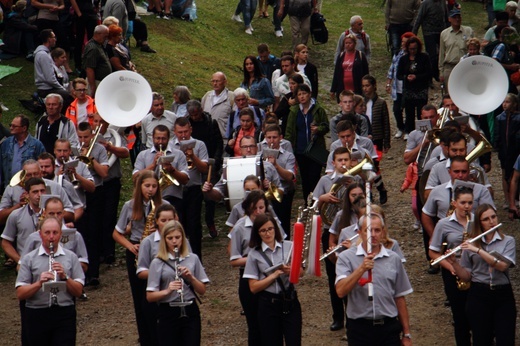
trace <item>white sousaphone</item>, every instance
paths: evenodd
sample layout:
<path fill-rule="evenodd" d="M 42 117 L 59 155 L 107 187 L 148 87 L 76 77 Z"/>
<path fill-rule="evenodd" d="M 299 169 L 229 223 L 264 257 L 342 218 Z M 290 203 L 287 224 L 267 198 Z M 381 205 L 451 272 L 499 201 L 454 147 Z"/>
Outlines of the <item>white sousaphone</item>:
<path fill-rule="evenodd" d="M 509 83 L 507 73 L 499 62 L 489 57 L 481 55 L 469 57 L 461 61 L 455 66 L 450 75 L 448 86 L 451 98 L 461 111 L 471 114 L 479 115 L 488 113 L 494 111 L 503 101 L 507 94 Z"/>
<path fill-rule="evenodd" d="M 127 127 L 135 124 L 139 122 L 147 115 L 150 110 L 152 102 L 152 90 L 146 79 L 138 73 L 130 71 L 117 71 L 104 78 L 98 86 L 95 95 L 95 100 L 97 109 L 101 117 L 110 124 L 120 127 Z"/>

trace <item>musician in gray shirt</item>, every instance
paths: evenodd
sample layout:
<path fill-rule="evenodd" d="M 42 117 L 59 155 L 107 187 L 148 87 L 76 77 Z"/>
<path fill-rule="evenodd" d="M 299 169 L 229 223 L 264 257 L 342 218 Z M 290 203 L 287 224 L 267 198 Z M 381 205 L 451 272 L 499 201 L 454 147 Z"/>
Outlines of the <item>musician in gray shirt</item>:
<path fill-rule="evenodd" d="M 26 300 L 25 315 L 25 324 L 30 333 L 27 333 L 28 343 L 36 345 L 45 344 L 52 345 L 76 345 L 76 311 L 73 298 L 81 296 L 84 283 L 84 274 L 76 255 L 60 245 L 59 241 L 62 235 L 60 222 L 55 218 L 50 217 L 44 220 L 41 225 L 40 230 L 43 245 L 21 258 L 20 268 L 16 281 L 16 292 L 18 300 Z M 55 280 L 65 282 L 65 290 L 51 293 L 42 291 L 43 284 Z M 50 258 L 50 246 L 52 242 L 54 250 L 54 256 Z"/>
<path fill-rule="evenodd" d="M 409 318 L 405 296 L 413 292 L 412 288 L 400 257 L 395 253 L 382 246 L 380 237 L 383 233 L 383 221 L 380 215 L 371 213 L 370 238 L 373 253 L 367 255 L 367 219 L 364 215 L 360 220 L 361 230 L 359 234 L 363 242 L 341 253 L 336 264 L 336 290 L 339 297 L 347 297 L 348 301 L 347 308 L 348 325 L 347 334 L 349 345 L 376 345 L 380 344 L 400 346 L 401 345 L 412 345 L 410 331 Z M 373 298 L 369 299 L 368 285 L 373 284 Z M 371 281 L 368 275 L 367 271 L 371 271 Z M 401 340 L 401 331 L 403 335 Z"/>

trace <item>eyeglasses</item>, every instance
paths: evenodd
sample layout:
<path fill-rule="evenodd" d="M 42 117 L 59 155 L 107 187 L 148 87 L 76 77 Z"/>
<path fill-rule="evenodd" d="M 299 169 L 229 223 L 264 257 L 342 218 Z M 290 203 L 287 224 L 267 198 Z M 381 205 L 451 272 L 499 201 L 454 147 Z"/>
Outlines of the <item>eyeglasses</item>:
<path fill-rule="evenodd" d="M 276 227 L 272 226 L 267 228 L 261 229 L 258 231 L 260 234 L 264 234 L 268 232 L 274 232 L 275 228 Z"/>
<path fill-rule="evenodd" d="M 76 92 L 85 92 L 88 90 L 86 89 L 75 89 Z"/>
<path fill-rule="evenodd" d="M 20 125 L 10 124 L 9 127 L 18 128 L 18 127 L 22 127 L 22 125 Z"/>
<path fill-rule="evenodd" d="M 239 147 L 242 149 L 249 149 L 251 150 L 257 146 L 255 145 L 244 145 Z"/>

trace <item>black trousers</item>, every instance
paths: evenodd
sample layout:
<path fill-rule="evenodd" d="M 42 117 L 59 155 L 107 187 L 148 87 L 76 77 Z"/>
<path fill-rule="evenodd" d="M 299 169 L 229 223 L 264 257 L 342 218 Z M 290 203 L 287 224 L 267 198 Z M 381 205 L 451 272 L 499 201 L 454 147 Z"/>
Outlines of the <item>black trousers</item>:
<path fill-rule="evenodd" d="M 445 293 L 450 303 L 454 324 L 455 340 L 457 346 L 471 346 L 471 335 L 469 322 L 465 312 L 467 300 L 468 291 L 462 291 L 457 288 L 456 279 L 450 272 L 442 268 L 441 272 L 444 284 Z"/>
<path fill-rule="evenodd" d="M 322 166 L 311 159 L 302 154 L 294 154 L 298 165 L 299 173 L 301 178 L 302 188 L 304 201 L 306 204 L 307 196 L 313 191 L 317 184 L 320 179 L 322 170 Z"/>
<path fill-rule="evenodd" d="M 368 345 L 373 346 L 401 346 L 400 334 L 402 330 L 402 327 L 398 319 L 395 317 L 393 318 L 386 318 L 382 319 L 382 324 L 375 324 L 373 320 L 357 319 L 347 319 L 347 330 L 348 346 L 364 346 Z"/>
<path fill-rule="evenodd" d="M 115 242 L 112 236 L 117 220 L 118 207 L 121 191 L 121 181 L 118 177 L 107 182 L 104 182 L 103 187 L 105 191 L 104 202 L 104 207 L 102 213 L 102 237 L 101 235 L 102 250 L 101 254 L 105 257 L 115 255 Z"/>
<path fill-rule="evenodd" d="M 185 230 L 187 238 L 188 238 L 193 252 L 202 260 L 202 255 L 201 251 L 202 243 L 202 224 L 201 219 L 203 195 L 200 184 L 185 188 L 183 194 L 181 216 L 181 222 Z"/>
<path fill-rule="evenodd" d="M 334 321 L 337 321 L 343 324 L 345 316 L 345 312 L 343 300 L 339 298 L 336 292 L 335 286 L 336 274 L 335 268 L 335 264 L 331 262 L 329 258 L 325 258 L 325 266 L 328 279 L 329 292 L 330 300 L 333 312 L 332 316 Z M 329 246 L 328 246 L 330 234 L 327 230 L 323 230 L 322 237 L 321 236 L 323 254 L 325 253 Z"/>
<path fill-rule="evenodd" d="M 85 239 L 89 261 L 87 277 L 92 278 L 99 278 L 100 259 L 102 247 L 103 226 L 104 220 L 101 216 L 103 216 L 105 196 L 105 190 L 104 186 L 97 186 L 93 193 L 86 192 L 87 208 L 82 218 L 84 223 L 86 223 L 86 228 L 82 229 L 82 235 Z"/>
<path fill-rule="evenodd" d="M 84 39 L 86 33 L 88 41 L 92 38 L 94 30 L 97 24 L 97 20 L 96 16 L 83 14 L 81 17 L 74 16 L 73 21 L 75 23 L 76 31 L 76 35 L 74 43 L 74 58 L 75 68 L 82 71 L 82 56 Z"/>
<path fill-rule="evenodd" d="M 158 345 L 156 321 L 157 321 L 157 309 L 153 308 L 157 306 L 155 303 L 148 303 L 146 299 L 146 287 L 147 281 L 139 279 L 136 274 L 135 255 L 127 249 L 126 251 L 126 266 L 132 295 L 135 314 L 140 344 L 142 346 L 153 346 Z"/>
<path fill-rule="evenodd" d="M 63 307 L 54 307 L 39 309 L 25 308 L 25 322 L 27 329 L 27 335 L 28 345 L 35 346 L 43 346 L 47 345 L 52 346 L 56 345 L 65 346 L 69 345 L 74 346 L 76 342 L 76 310 L 74 305 Z"/>
<path fill-rule="evenodd" d="M 511 285 L 504 285 L 492 291 L 489 285 L 476 283 L 472 282 L 467 299 L 466 310 L 473 336 L 473 346 L 484 346 L 493 345 L 493 339 L 496 338 L 496 346 L 515 345 L 516 311 L 515 299 L 512 290 Z"/>
<path fill-rule="evenodd" d="M 240 268 L 239 291 L 238 290 L 240 302 L 244 311 L 248 328 L 248 346 L 254 346 L 261 345 L 260 340 L 260 331 L 258 323 L 258 296 L 253 294 L 250 290 L 249 285 L 248 279 L 242 278 L 244 270 Z"/>
<path fill-rule="evenodd" d="M 405 115 L 406 119 L 405 124 L 405 133 L 411 133 L 415 128 L 415 119 L 421 120 L 421 111 L 422 107 L 426 105 L 428 100 L 426 99 L 405 99 L 404 101 Z"/>
<path fill-rule="evenodd" d="M 285 314 L 283 311 L 283 300 L 277 295 L 266 292 L 262 292 L 258 294 L 259 296 L 258 315 L 259 329 L 262 330 L 261 337 L 261 345 L 270 346 L 283 346 L 285 341 L 285 345 L 290 346 L 297 346 L 301 345 L 302 331 L 302 313 L 300 303 L 297 297 L 293 299 L 289 313 Z"/>
<path fill-rule="evenodd" d="M 402 93 L 397 93 L 396 95 L 396 99 L 393 103 L 393 112 L 396 123 L 398 130 L 403 131 L 405 130 L 403 116 L 403 101 L 402 97 L 403 97 Z"/>
<path fill-rule="evenodd" d="M 291 232 L 291 210 L 295 192 L 294 190 L 288 192 L 284 192 L 284 194 L 281 203 L 275 200 L 271 201 L 270 202 L 276 214 L 280 221 L 285 233 L 287 234 L 287 240 L 290 240 Z"/>
<path fill-rule="evenodd" d="M 178 345 L 193 346 L 198 346 L 201 342 L 201 320 L 199 308 L 195 300 L 192 304 L 185 307 L 187 317 L 180 318 L 180 312 L 182 310 L 178 307 L 171 307 L 166 303 L 159 305 L 158 312 L 157 328 L 159 343 L 162 346 Z"/>

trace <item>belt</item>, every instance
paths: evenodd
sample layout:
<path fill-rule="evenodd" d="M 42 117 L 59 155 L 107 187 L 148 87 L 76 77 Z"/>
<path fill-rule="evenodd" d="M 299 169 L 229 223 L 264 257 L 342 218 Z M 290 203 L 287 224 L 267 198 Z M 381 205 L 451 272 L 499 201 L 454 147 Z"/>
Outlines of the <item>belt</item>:
<path fill-rule="evenodd" d="M 475 282 L 471 282 L 472 286 L 475 286 L 483 289 L 492 290 L 502 290 L 511 289 L 511 285 L 509 284 L 495 285 L 497 284 L 487 284 Z"/>
<path fill-rule="evenodd" d="M 395 322 L 397 319 L 397 317 L 382 317 L 374 319 L 370 318 L 366 318 L 350 319 L 347 320 L 351 323 L 355 323 L 367 325 L 380 326 L 387 324 L 391 322 Z"/>
<path fill-rule="evenodd" d="M 277 303 L 283 301 L 282 295 L 280 294 L 276 294 L 269 292 L 264 291 L 260 293 L 259 292 L 259 297 L 271 303 Z"/>

